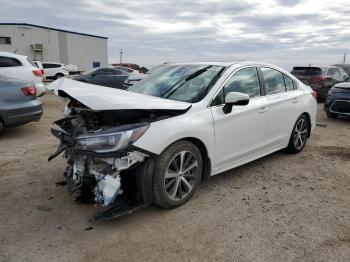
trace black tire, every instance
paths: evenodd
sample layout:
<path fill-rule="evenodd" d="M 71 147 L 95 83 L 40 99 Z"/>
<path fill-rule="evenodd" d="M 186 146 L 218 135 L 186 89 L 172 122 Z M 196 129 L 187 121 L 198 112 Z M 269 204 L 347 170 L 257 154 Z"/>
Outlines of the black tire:
<path fill-rule="evenodd" d="M 0 135 L 4 129 L 4 125 L 1 119 L 0 117 Z"/>
<path fill-rule="evenodd" d="M 294 154 L 301 152 L 305 146 L 308 138 L 309 136 L 310 129 L 310 125 L 308 117 L 304 114 L 302 114 L 297 120 L 294 126 L 292 131 L 287 149 L 288 152 Z"/>
<path fill-rule="evenodd" d="M 64 75 L 60 73 L 59 73 L 55 75 L 55 80 L 60 79 L 58 78 L 64 77 Z"/>
<path fill-rule="evenodd" d="M 152 189 L 152 195 L 153 203 L 160 207 L 169 209 L 177 207 L 188 201 L 192 196 L 196 190 L 200 182 L 203 170 L 203 163 L 200 150 L 192 143 L 188 141 L 183 140 L 174 143 L 164 150 L 155 161 Z M 175 163 L 182 165 L 182 170 L 187 169 L 192 166 L 194 166 L 188 173 L 180 174 L 175 171 L 171 173 L 171 169 L 175 169 Z M 177 177 L 166 178 L 166 174 L 177 174 Z M 182 180 L 185 178 L 186 181 Z M 168 192 L 168 190 L 173 192 Z"/>
<path fill-rule="evenodd" d="M 335 119 L 339 116 L 338 115 L 334 113 L 330 112 L 327 111 L 326 114 L 328 118 Z"/>

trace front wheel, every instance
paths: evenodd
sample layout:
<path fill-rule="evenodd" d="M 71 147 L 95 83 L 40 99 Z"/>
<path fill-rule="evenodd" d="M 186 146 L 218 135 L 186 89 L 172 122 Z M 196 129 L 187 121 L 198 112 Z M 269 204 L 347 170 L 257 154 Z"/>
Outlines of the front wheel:
<path fill-rule="evenodd" d="M 152 189 L 153 201 L 155 204 L 163 208 L 174 208 L 183 204 L 191 198 L 199 184 L 201 178 L 203 167 L 202 157 L 198 148 L 192 143 L 188 141 L 180 141 L 171 145 L 163 151 L 156 161 L 154 172 Z"/>
<path fill-rule="evenodd" d="M 288 152 L 293 153 L 298 153 L 302 151 L 306 143 L 309 136 L 309 121 L 308 117 L 304 114 L 297 119 L 297 120 L 293 128 L 293 129 L 289 142 L 287 149 Z"/>

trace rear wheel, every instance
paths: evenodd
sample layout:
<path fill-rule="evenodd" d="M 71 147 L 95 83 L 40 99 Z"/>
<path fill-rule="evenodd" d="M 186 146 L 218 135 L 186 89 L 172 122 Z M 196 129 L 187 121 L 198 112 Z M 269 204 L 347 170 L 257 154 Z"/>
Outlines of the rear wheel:
<path fill-rule="evenodd" d="M 306 143 L 309 136 L 309 121 L 308 117 L 304 114 L 297 119 L 297 120 L 293 128 L 293 129 L 287 149 L 288 152 L 293 153 L 298 153 L 302 151 Z"/>
<path fill-rule="evenodd" d="M 326 112 L 327 117 L 330 118 L 335 119 L 339 116 L 337 114 L 330 112 Z"/>
<path fill-rule="evenodd" d="M 186 141 L 180 141 L 173 144 L 163 151 L 156 161 L 154 172 L 152 189 L 153 201 L 156 205 L 165 208 L 174 208 L 183 204 L 191 198 L 197 188 L 201 178 L 203 167 L 202 157 L 200 151 L 193 143 Z"/>

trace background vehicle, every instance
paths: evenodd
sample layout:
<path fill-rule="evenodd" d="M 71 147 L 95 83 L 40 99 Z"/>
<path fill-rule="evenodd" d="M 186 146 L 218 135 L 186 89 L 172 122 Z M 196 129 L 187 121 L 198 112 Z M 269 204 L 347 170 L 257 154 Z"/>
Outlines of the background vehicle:
<path fill-rule="evenodd" d="M 39 120 L 42 114 L 42 108 L 41 103 L 36 98 L 36 89 L 32 82 L 28 82 L 17 80 L 12 79 L 6 76 L 0 75 L 0 133 L 4 127 L 16 126 L 26 124 L 26 123 Z"/>
<path fill-rule="evenodd" d="M 233 62 L 229 63 L 186 63 L 165 65 L 125 91 L 76 82 L 64 78 L 54 82 L 56 94 L 70 98 L 65 118 L 55 122 L 52 132 L 61 142 L 57 152 L 50 156 L 50 160 L 64 151 L 68 164 L 66 177 L 73 189 L 76 185 L 85 192 L 90 192 L 90 196 L 81 191 L 81 197 L 96 199 L 97 204 L 113 208 L 106 213 L 115 215 L 149 205 L 153 203 L 164 208 L 173 208 L 185 203 L 194 193 L 202 177 L 212 176 L 285 148 L 292 153 L 297 153 L 303 150 L 311 131 L 315 127 L 317 105 L 315 92 L 286 71 L 268 64 L 253 62 Z"/>
<path fill-rule="evenodd" d="M 116 88 L 123 89 L 123 84 L 126 79 L 130 76 L 130 74 L 123 70 L 112 68 L 96 68 L 98 69 L 93 69 L 84 73 L 80 75 L 73 76 L 72 79 L 75 80 L 88 83 L 110 87 Z"/>
<path fill-rule="evenodd" d="M 337 64 L 333 65 L 343 69 L 349 76 L 350 74 L 350 64 Z"/>
<path fill-rule="evenodd" d="M 291 73 L 307 85 L 309 85 L 312 89 L 316 91 L 319 99 L 324 100 L 330 88 L 335 84 L 345 81 L 348 76 L 346 72 L 341 68 L 333 66 L 311 66 L 301 67 L 293 67 Z"/>
<path fill-rule="evenodd" d="M 329 118 L 336 118 L 339 116 L 350 116 L 350 82 L 344 82 L 333 86 L 330 90 L 327 96 L 324 106 L 324 110 Z"/>
<path fill-rule="evenodd" d="M 138 70 L 135 70 L 130 68 L 119 66 L 113 66 L 113 68 L 125 71 L 126 72 L 131 75 L 140 75 L 141 73 L 140 74 Z"/>
<path fill-rule="evenodd" d="M 125 80 L 124 85 L 124 89 L 127 89 L 134 84 L 138 82 L 146 77 L 151 74 L 159 68 L 169 63 L 165 63 L 154 67 L 145 73 L 144 74 L 140 74 L 132 75 L 128 78 Z"/>
<path fill-rule="evenodd" d="M 65 76 L 67 76 L 69 75 L 69 71 L 68 70 L 64 65 L 64 64 L 59 63 L 43 62 L 42 61 L 42 66 L 44 70 L 44 74 L 46 79 L 51 79 L 55 80 Z"/>
<path fill-rule="evenodd" d="M 0 52 L 0 74 L 16 79 L 27 81 L 32 81 L 36 88 L 36 92 L 37 96 L 42 96 L 45 92 L 45 88 L 43 82 L 43 71 L 37 67 L 34 63 L 25 56 L 20 55 L 7 52 Z"/>
<path fill-rule="evenodd" d="M 148 69 L 144 67 L 140 67 L 139 65 L 130 63 L 119 63 L 115 64 L 111 64 L 114 66 L 120 66 L 133 69 L 138 71 L 140 73 L 145 73 L 149 70 Z"/>

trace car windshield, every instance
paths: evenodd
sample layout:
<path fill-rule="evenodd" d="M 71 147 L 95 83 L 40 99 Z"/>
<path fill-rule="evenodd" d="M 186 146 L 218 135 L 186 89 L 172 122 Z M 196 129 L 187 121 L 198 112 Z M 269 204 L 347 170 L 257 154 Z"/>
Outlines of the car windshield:
<path fill-rule="evenodd" d="M 203 65 L 170 65 L 168 66 L 164 66 L 156 70 L 150 75 L 139 82 L 130 87 L 128 91 L 174 100 L 188 102 L 197 102 L 201 100 L 215 83 L 225 68 L 221 66 Z"/>

